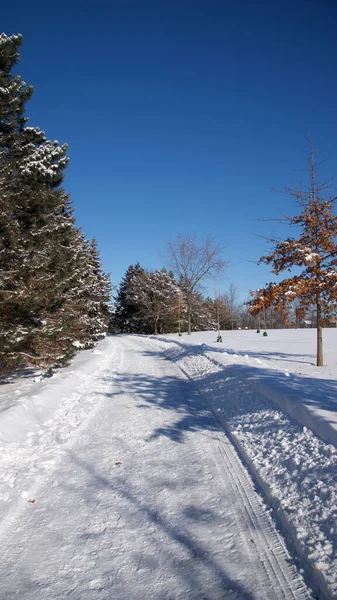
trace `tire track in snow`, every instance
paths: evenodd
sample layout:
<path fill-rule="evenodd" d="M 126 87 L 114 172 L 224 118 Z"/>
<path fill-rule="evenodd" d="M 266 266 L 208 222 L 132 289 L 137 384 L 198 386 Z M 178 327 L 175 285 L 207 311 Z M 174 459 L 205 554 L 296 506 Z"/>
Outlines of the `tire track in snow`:
<path fill-rule="evenodd" d="M 196 388 L 174 363 L 147 356 L 138 340 L 127 338 L 116 342 L 124 354 L 118 377 L 106 391 L 105 409 L 97 412 L 81 436 L 76 435 L 67 459 L 58 465 L 59 488 L 56 496 L 50 486 L 50 474 L 40 494 L 40 500 L 21 514 L 9 540 L 12 547 L 3 552 L 1 567 L 3 575 L 1 600 L 19 599 L 82 600 L 234 600 L 300 600 L 311 597 L 289 592 L 272 577 L 249 541 L 250 529 L 238 509 L 240 496 L 236 487 L 231 488 L 230 480 L 235 474 L 230 463 L 225 461 L 219 450 L 227 441 Z M 183 434 L 180 440 L 169 434 L 177 431 L 177 419 L 188 419 L 177 433 Z M 290 572 L 286 564 L 283 569 L 289 581 Z M 148 410 L 143 412 L 138 405 L 140 401 Z M 186 401 L 194 410 L 186 411 Z"/>
<path fill-rule="evenodd" d="M 208 416 L 210 428 L 214 433 L 217 447 L 213 456 L 217 465 L 220 479 L 223 472 L 229 472 L 233 475 L 229 480 L 233 493 L 241 498 L 241 513 L 248 531 L 242 531 L 242 526 L 238 518 L 237 523 L 240 533 L 251 553 L 253 548 L 259 555 L 261 562 L 264 566 L 267 579 L 270 583 L 270 589 L 277 590 L 277 598 L 287 600 L 291 599 L 296 600 L 302 599 L 306 600 L 310 597 L 303 583 L 303 579 L 296 571 L 294 567 L 290 566 L 291 576 L 285 573 L 285 566 L 289 558 L 288 554 L 273 526 L 269 521 L 266 513 L 264 512 L 250 478 L 238 457 L 235 449 L 231 443 L 227 443 L 220 439 L 217 432 L 218 428 L 214 422 L 219 420 L 213 415 L 214 419 Z M 219 455 L 216 459 L 216 450 Z M 251 542 L 246 543 L 248 538 Z"/>
<path fill-rule="evenodd" d="M 283 504 L 288 497 L 287 492 L 290 486 L 286 486 L 284 492 L 275 495 L 271 494 L 271 485 L 275 484 L 276 478 L 268 479 L 265 474 L 260 472 L 261 464 L 254 454 L 254 444 L 250 447 L 250 442 L 245 446 L 234 427 L 234 432 L 219 408 L 216 411 L 213 401 L 213 392 L 217 398 L 221 387 L 218 383 L 224 379 L 224 371 L 232 376 L 231 366 L 225 366 L 213 357 L 201 352 L 194 366 L 193 356 L 198 347 L 187 348 L 184 353 L 183 361 L 187 360 L 187 372 L 179 363 L 182 357 L 178 355 L 182 348 L 180 344 L 172 340 L 170 349 L 165 348 L 165 355 L 175 362 L 195 384 L 205 399 L 215 417 L 222 425 L 228 436 L 248 470 L 252 475 L 268 505 L 272 507 L 274 516 L 280 529 L 284 534 L 291 554 L 300 560 L 307 581 L 316 593 L 315 598 L 336 599 L 336 563 L 334 554 L 326 556 L 327 562 L 322 561 L 325 571 L 320 565 L 316 555 L 322 556 L 322 546 L 325 542 L 329 550 L 330 542 L 333 547 L 334 531 L 326 532 L 324 528 L 327 512 L 333 524 L 334 514 L 333 494 L 329 504 L 317 507 L 316 496 L 320 481 L 313 478 L 312 483 L 312 490 L 308 494 L 307 483 L 303 489 L 303 498 L 300 490 L 298 510 L 303 517 L 298 523 L 293 517 L 293 511 L 297 506 L 296 502 L 291 504 L 292 494 L 287 501 L 286 507 L 292 506 L 290 510 L 283 510 Z M 292 420 L 281 408 L 271 400 L 269 395 L 266 397 L 247 382 L 246 378 L 235 372 L 235 376 L 246 388 L 250 389 L 253 396 L 260 396 L 263 402 L 273 405 L 272 410 L 284 412 L 285 419 Z M 321 452 L 320 461 L 315 468 L 319 471 L 325 456 L 330 456 L 327 443 L 327 449 L 320 447 L 326 443 L 318 438 L 311 448 L 313 453 Z M 197 380 L 204 374 L 214 376 L 215 380 L 204 388 L 203 383 Z M 305 521 L 305 508 L 310 499 L 314 502 L 310 507 L 311 513 Z M 307 544 L 302 541 L 302 531 L 308 528 Z M 307 444 L 301 450 L 310 451 Z M 321 519 L 316 521 L 315 510 Z M 295 427 L 301 428 L 295 419 Z M 300 487 L 302 482 L 293 482 Z M 310 431 L 314 441 L 316 435 Z M 286 467 L 287 455 L 285 461 L 282 465 Z M 276 461 L 275 468 L 280 468 Z"/>
<path fill-rule="evenodd" d="M 254 484 L 237 452 L 237 444 L 235 444 L 223 418 L 220 417 L 212 406 L 210 401 L 185 369 L 174 358 L 168 356 L 169 360 L 175 363 L 179 369 L 191 383 L 198 394 L 202 403 L 205 407 L 204 418 L 208 421 L 210 429 L 213 433 L 213 444 L 215 448 L 213 458 L 216 464 L 220 480 L 223 480 L 223 472 L 230 472 L 232 476 L 229 481 L 234 494 L 238 494 L 242 501 L 240 506 L 243 519 L 249 532 L 250 546 L 247 542 L 247 533 L 243 530 L 239 519 L 237 519 L 237 525 L 243 540 L 252 553 L 252 546 L 258 553 L 265 570 L 270 586 L 270 591 L 278 589 L 276 600 L 309 600 L 312 596 L 295 566 L 291 561 L 289 553 L 281 536 L 276 530 L 273 521 L 262 505 L 262 501 L 254 488 Z M 204 451 L 201 435 L 195 449 L 201 457 Z M 218 437 L 219 425 L 226 436 L 228 444 Z M 145 344 L 153 344 L 153 340 L 140 340 Z M 265 596 L 270 599 L 273 596 Z"/>

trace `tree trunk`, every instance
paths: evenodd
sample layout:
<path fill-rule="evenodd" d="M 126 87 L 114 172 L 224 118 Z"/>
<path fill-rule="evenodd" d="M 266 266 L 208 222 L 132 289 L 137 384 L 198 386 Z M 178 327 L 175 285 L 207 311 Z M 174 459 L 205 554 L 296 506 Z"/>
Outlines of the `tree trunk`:
<path fill-rule="evenodd" d="M 189 303 L 188 308 L 188 335 L 192 334 L 191 333 L 191 307 Z"/>
<path fill-rule="evenodd" d="M 322 325 L 322 316 L 321 301 L 320 296 L 318 293 L 316 299 L 317 322 L 317 358 L 316 365 L 319 366 L 323 366 L 323 348 Z"/>
<path fill-rule="evenodd" d="M 154 320 L 154 334 L 157 335 L 158 331 L 157 324 L 157 320 Z"/>

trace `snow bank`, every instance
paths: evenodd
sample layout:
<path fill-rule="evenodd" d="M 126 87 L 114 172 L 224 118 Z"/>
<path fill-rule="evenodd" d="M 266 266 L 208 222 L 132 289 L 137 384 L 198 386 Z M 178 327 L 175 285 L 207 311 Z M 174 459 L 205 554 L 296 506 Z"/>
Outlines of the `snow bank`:
<path fill-rule="evenodd" d="M 20 504 L 19 500 L 30 496 L 34 488 L 54 466 L 62 455 L 64 444 L 71 439 L 73 431 L 85 425 L 89 416 L 98 409 L 106 391 L 110 389 L 119 356 L 115 348 L 113 337 L 106 337 L 93 349 L 83 351 L 75 357 L 70 366 L 62 369 L 51 378 L 42 378 L 33 374 L 29 377 L 16 379 L 11 383 L 1 386 L 0 395 L 0 510 L 1 530 L 5 527 L 9 519 L 3 519 L 7 514 L 9 518 Z"/>
<path fill-rule="evenodd" d="M 325 329 L 323 333 L 324 343 L 325 367 L 315 367 L 316 337 L 316 329 L 289 330 L 271 330 L 266 338 L 254 331 L 222 331 L 223 344 L 216 344 L 216 332 L 206 332 L 194 333 L 190 336 L 185 336 L 177 341 L 177 336 L 165 336 L 160 340 L 178 344 L 187 352 L 191 352 L 195 355 L 205 355 L 217 365 L 232 370 L 232 375 L 249 382 L 254 389 L 275 402 L 292 417 L 301 424 L 311 429 L 324 440 L 337 446 L 337 329 Z"/>
<path fill-rule="evenodd" d="M 105 367 L 111 358 L 111 353 L 113 349 L 112 337 L 107 337 L 93 349 L 83 351 L 76 356 L 70 366 L 63 368 L 51 378 L 45 378 L 37 374 L 28 381 L 25 386 L 20 385 L 19 390 L 15 382 L 4 385 L 0 397 L 0 443 L 22 442 L 26 439 L 28 432 L 33 432 L 51 417 L 59 405 L 67 398 L 73 394 L 79 394 L 88 384 L 92 377 Z M 12 397 L 12 404 L 4 409 L 1 405 L 1 396 Z"/>

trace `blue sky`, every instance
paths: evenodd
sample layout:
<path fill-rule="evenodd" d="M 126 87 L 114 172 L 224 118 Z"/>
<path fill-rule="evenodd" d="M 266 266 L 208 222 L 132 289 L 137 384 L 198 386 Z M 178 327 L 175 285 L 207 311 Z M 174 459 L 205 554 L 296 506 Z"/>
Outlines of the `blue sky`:
<path fill-rule="evenodd" d="M 1 7 L 1 28 L 8 34 L 23 33 L 24 41 L 18 73 L 36 89 L 27 109 L 31 123 L 45 130 L 49 138 L 68 143 L 70 160 L 65 185 L 74 200 L 77 221 L 88 236 L 97 238 L 105 270 L 111 271 L 113 284 L 118 284 L 128 266 L 138 261 L 146 268 L 162 267 L 165 242 L 179 234 L 211 235 L 224 246 L 224 257 L 231 262 L 223 279 L 215 285 L 218 290 L 226 290 L 231 283 L 237 286 L 242 300 L 254 289 L 274 279 L 266 266 L 256 266 L 255 261 L 269 249 L 264 236 L 288 233 L 275 223 L 261 220 L 295 212 L 291 198 L 273 192 L 272 188 L 292 185 L 306 174 L 298 172 L 305 167 L 308 132 L 326 160 L 321 176 L 337 173 L 337 3 L 333 0 L 235 0 L 61 0 L 57 3 L 32 0 L 16 0 Z"/>

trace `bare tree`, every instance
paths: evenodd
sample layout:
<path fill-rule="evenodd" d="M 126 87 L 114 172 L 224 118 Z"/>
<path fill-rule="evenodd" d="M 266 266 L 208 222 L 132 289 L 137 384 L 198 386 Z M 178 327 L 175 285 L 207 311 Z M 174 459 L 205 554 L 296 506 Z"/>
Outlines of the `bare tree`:
<path fill-rule="evenodd" d="M 239 317 L 240 309 L 241 308 L 239 303 L 237 287 L 233 283 L 230 284 L 228 292 L 225 295 L 226 302 L 228 309 L 228 317 L 230 321 L 230 325 L 233 330 L 236 325 Z"/>
<path fill-rule="evenodd" d="M 216 322 L 218 331 L 218 335 L 220 334 L 220 330 L 225 329 L 228 321 L 229 313 L 227 299 L 225 295 L 215 290 L 214 293 L 214 299 L 210 301 L 213 316 Z"/>
<path fill-rule="evenodd" d="M 196 234 L 188 235 L 179 234 L 175 240 L 170 240 L 167 245 L 167 252 L 168 262 L 170 267 L 176 276 L 179 285 L 183 293 L 187 306 L 188 334 L 191 334 L 191 312 L 193 300 L 193 296 L 200 288 L 201 283 L 207 279 L 215 279 L 222 273 L 226 263 L 221 257 L 221 249 L 220 245 L 215 243 L 210 235 L 203 241 L 198 241 Z"/>

